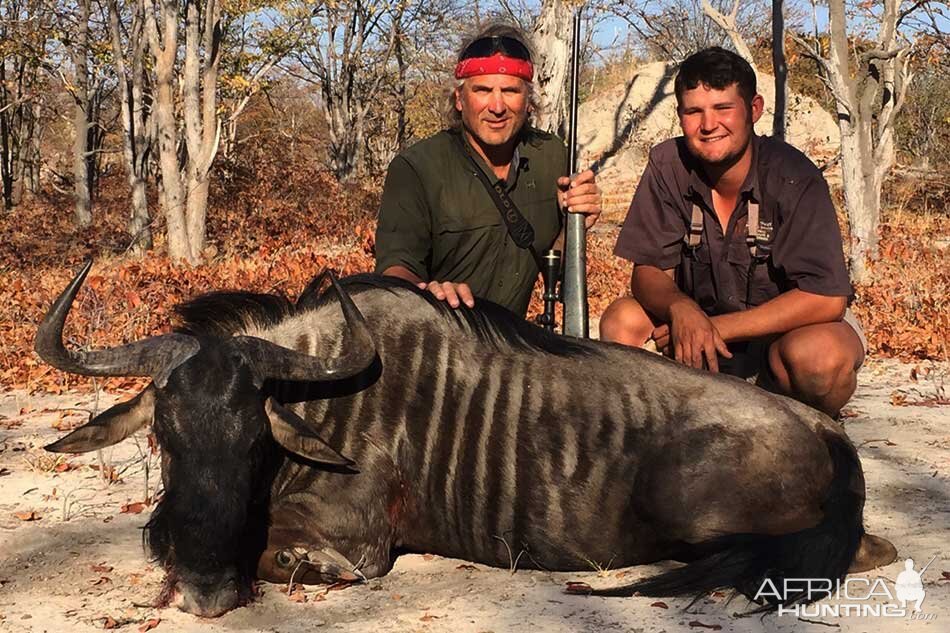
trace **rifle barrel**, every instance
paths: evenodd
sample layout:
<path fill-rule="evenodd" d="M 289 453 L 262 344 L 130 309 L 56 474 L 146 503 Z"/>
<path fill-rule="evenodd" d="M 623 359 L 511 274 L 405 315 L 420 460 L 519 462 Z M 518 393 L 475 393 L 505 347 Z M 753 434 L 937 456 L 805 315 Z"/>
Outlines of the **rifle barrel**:
<path fill-rule="evenodd" d="M 588 338 L 589 332 L 586 269 L 586 239 L 585 218 L 583 214 L 575 213 L 567 213 L 563 289 L 564 319 L 563 330 L 564 334 L 580 338 Z M 571 61 L 570 107 L 568 147 L 570 176 L 577 173 L 577 137 L 581 10 L 580 5 L 575 12 L 573 22 Z"/>

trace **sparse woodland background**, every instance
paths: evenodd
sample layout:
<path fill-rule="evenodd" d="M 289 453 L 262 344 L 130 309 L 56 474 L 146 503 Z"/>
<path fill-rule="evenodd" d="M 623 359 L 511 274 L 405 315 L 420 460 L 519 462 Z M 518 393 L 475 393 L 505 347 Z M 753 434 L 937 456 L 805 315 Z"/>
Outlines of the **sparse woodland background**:
<path fill-rule="evenodd" d="M 545 105 L 535 122 L 561 132 L 572 2 L 565 0 L 518 1 L 310 0 L 0 0 L 0 199 L 0 387 L 50 391 L 89 387 L 89 383 L 46 367 L 31 350 L 36 327 L 49 304 L 86 257 L 97 262 L 73 310 L 65 335 L 76 347 L 110 345 L 165 331 L 174 324 L 173 304 L 205 291 L 229 288 L 294 295 L 327 266 L 343 274 L 370 270 L 381 177 L 394 153 L 440 128 L 453 55 L 462 34 L 497 15 L 517 22 L 536 35 L 538 85 Z M 765 74 L 787 76 L 787 91 L 815 97 L 837 119 L 841 137 L 837 158 L 827 165 L 857 292 L 854 308 L 866 326 L 873 354 L 908 359 L 950 360 L 950 211 L 950 16 L 946 3 L 923 0 L 785 2 L 782 24 L 772 20 L 774 6 L 757 0 L 672 0 L 585 3 L 582 99 L 627 79 L 638 64 L 678 60 L 702 46 L 719 43 L 736 49 Z M 611 255 L 622 213 L 609 213 L 588 239 L 590 311 L 595 317 L 627 287 L 629 266 Z M 124 387 L 127 379 L 108 379 L 107 386 Z"/>

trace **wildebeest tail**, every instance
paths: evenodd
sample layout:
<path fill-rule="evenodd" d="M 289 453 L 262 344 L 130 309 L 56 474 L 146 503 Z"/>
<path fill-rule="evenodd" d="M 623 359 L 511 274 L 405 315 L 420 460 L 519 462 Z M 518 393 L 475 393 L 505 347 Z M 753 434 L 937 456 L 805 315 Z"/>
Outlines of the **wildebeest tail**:
<path fill-rule="evenodd" d="M 568 592 L 604 596 L 630 596 L 636 594 L 653 597 L 696 596 L 717 590 L 734 588 L 752 600 L 758 592 L 767 609 L 774 609 L 780 604 L 806 603 L 822 598 L 823 594 L 807 595 L 804 583 L 796 582 L 787 583 L 794 590 L 784 595 L 785 579 L 829 579 L 833 582 L 845 576 L 857 551 L 863 534 L 863 477 L 855 449 L 844 437 L 825 431 L 819 431 L 827 445 L 833 464 L 833 478 L 823 505 L 824 517 L 818 525 L 802 531 L 778 536 L 747 534 L 727 535 L 697 545 L 698 557 L 684 566 L 624 586 L 602 589 L 590 589 L 583 584 L 569 586 Z M 772 580 L 765 590 L 759 593 L 766 579 Z"/>

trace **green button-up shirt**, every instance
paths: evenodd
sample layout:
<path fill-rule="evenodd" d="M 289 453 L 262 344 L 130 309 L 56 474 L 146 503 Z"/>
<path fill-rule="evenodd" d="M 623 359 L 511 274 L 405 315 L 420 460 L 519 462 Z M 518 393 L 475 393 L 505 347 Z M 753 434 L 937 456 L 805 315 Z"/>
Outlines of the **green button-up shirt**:
<path fill-rule="evenodd" d="M 529 251 L 514 245 L 496 206 L 459 145 L 458 132 L 444 131 L 416 144 L 398 155 L 389 166 L 383 193 L 376 237 L 376 272 L 382 272 L 393 265 L 402 265 L 423 279 L 467 283 L 475 295 L 496 302 L 522 316 L 526 313 L 532 290 L 539 274 L 538 265 Z M 508 195 L 535 230 L 534 248 L 540 254 L 550 248 L 560 231 L 561 223 L 556 194 L 556 179 L 566 174 L 567 158 L 564 142 L 552 135 L 529 128 L 518 145 L 508 179 L 504 182 Z M 499 180 L 473 151 L 481 167 L 493 183 Z"/>

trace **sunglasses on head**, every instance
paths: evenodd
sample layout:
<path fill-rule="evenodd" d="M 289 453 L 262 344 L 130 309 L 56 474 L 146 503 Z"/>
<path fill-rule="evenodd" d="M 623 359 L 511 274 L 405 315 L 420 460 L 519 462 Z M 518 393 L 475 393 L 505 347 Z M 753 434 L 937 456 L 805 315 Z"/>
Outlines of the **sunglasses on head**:
<path fill-rule="evenodd" d="M 508 36 L 490 36 L 477 39 L 467 46 L 460 56 L 459 61 L 474 58 L 490 57 L 495 54 L 500 53 L 508 57 L 527 61 L 531 61 L 530 52 L 524 44 L 516 39 Z"/>

